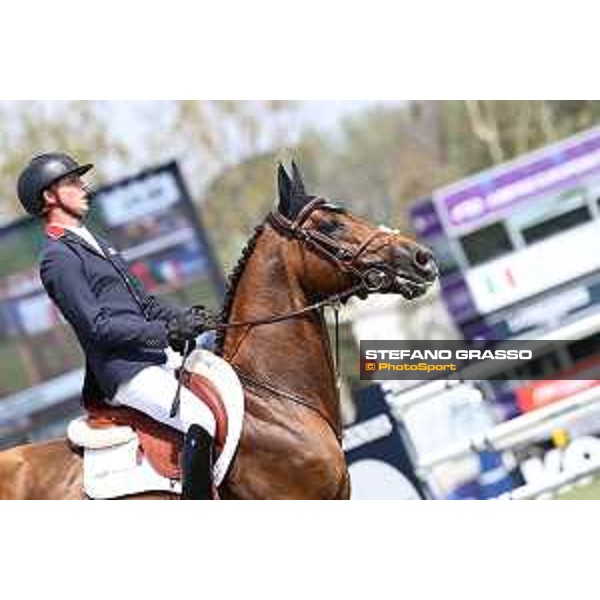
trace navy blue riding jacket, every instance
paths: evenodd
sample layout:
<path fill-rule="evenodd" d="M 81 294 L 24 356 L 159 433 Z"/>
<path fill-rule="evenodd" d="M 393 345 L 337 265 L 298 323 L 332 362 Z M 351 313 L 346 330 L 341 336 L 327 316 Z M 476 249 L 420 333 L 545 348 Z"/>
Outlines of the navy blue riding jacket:
<path fill-rule="evenodd" d="M 166 355 L 164 350 L 168 345 L 165 323 L 180 314 L 181 310 L 147 294 L 139 283 L 127 273 L 127 264 L 122 257 L 107 241 L 95 236 L 105 255 L 101 254 L 84 240 L 74 233 L 57 226 L 48 226 L 40 266 L 41 279 L 46 291 L 75 331 L 86 357 L 86 376 L 83 396 L 101 393 L 109 398 L 114 396 L 118 386 L 146 367 L 166 363 Z"/>

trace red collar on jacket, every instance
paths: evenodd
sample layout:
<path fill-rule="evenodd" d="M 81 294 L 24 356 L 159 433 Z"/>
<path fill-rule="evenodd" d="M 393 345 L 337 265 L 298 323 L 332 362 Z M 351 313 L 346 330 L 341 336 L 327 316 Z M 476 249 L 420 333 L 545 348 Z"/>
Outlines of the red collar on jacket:
<path fill-rule="evenodd" d="M 51 224 L 47 224 L 45 227 L 45 233 L 50 237 L 55 240 L 60 239 L 65 233 L 65 228 L 59 225 Z"/>

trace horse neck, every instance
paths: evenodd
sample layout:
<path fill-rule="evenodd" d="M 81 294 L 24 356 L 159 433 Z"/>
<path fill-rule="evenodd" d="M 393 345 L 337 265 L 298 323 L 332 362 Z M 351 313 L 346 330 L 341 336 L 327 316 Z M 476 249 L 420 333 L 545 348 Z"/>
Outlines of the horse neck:
<path fill-rule="evenodd" d="M 228 329 L 223 342 L 223 356 L 243 372 L 280 390 L 300 397 L 327 417 L 330 423 L 339 426 L 340 418 L 329 338 L 322 315 L 316 311 L 310 311 L 301 316 L 271 324 Z M 280 315 L 306 307 L 311 303 L 301 284 L 303 261 L 299 247 L 268 227 L 260 235 L 237 283 L 227 322 L 248 321 Z"/>

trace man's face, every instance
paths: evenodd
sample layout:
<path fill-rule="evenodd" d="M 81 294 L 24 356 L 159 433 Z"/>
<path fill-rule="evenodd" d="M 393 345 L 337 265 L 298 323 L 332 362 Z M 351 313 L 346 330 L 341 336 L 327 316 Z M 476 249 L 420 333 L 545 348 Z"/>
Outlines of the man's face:
<path fill-rule="evenodd" d="M 58 204 L 58 200 L 71 211 L 83 218 L 87 214 L 89 207 L 88 192 L 89 190 L 87 185 L 80 176 L 74 174 L 64 177 L 48 188 L 46 195 L 47 206 L 51 207 Z"/>

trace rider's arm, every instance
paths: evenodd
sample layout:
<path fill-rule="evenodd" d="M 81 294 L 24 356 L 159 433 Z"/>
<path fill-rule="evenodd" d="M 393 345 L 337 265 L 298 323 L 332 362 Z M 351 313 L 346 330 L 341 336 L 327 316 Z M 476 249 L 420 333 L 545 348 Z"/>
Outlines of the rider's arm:
<path fill-rule="evenodd" d="M 100 305 L 88 282 L 84 272 L 82 263 L 78 256 L 67 249 L 46 254 L 40 268 L 42 281 L 47 292 L 76 331 L 81 339 L 104 348 L 111 348 L 127 346 L 154 348 L 167 348 L 167 337 L 164 324 L 157 320 L 147 321 L 140 316 L 133 315 L 121 316 L 113 316 L 107 307 Z"/>
<path fill-rule="evenodd" d="M 144 313 L 149 320 L 158 320 L 167 322 L 182 315 L 184 310 L 177 306 L 167 302 L 153 295 L 148 294 L 140 280 L 129 271 L 128 265 L 121 254 L 118 254 L 113 257 L 120 261 L 122 268 L 126 271 L 129 278 L 132 282 L 142 302 Z"/>
<path fill-rule="evenodd" d="M 178 307 L 167 302 L 153 295 L 148 295 L 144 290 L 142 293 L 142 297 L 144 304 L 144 311 L 148 318 L 152 320 L 159 320 L 167 322 L 174 318 L 181 316 L 184 311 Z"/>

